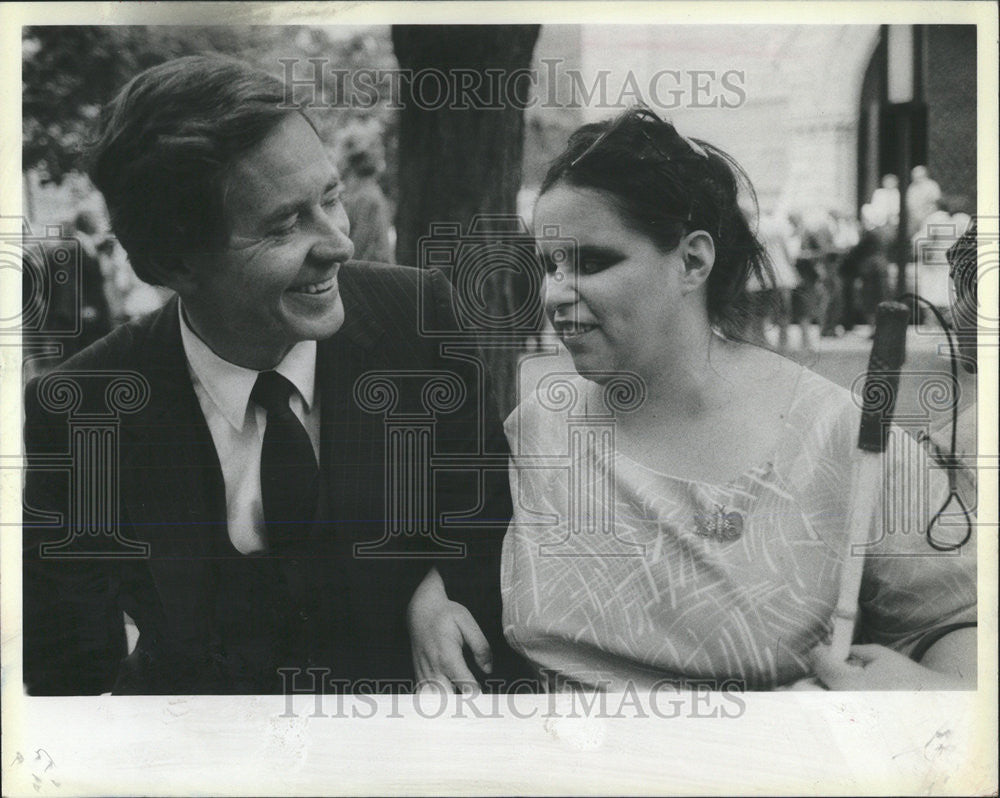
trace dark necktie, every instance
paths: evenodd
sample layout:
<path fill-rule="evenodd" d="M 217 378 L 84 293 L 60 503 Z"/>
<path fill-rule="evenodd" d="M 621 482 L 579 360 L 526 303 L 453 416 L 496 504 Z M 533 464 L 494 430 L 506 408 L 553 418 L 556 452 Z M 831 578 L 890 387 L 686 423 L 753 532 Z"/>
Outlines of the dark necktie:
<path fill-rule="evenodd" d="M 260 476 L 264 516 L 269 546 L 278 547 L 283 543 L 304 539 L 309 525 L 313 522 L 318 498 L 319 476 L 315 455 L 308 434 L 288 403 L 295 388 L 286 378 L 273 370 L 259 373 L 250 398 L 267 411 L 267 422 L 262 444 Z"/>

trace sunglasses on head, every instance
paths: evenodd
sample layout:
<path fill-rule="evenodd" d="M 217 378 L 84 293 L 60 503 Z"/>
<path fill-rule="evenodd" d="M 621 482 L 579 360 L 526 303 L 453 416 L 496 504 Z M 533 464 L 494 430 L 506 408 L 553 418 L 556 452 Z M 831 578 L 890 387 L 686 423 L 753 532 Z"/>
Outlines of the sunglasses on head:
<path fill-rule="evenodd" d="M 623 113 L 578 156 L 570 164 L 570 169 L 574 168 L 583 161 L 613 134 L 622 129 L 626 122 L 634 120 L 639 121 L 638 130 L 650 147 L 667 163 L 677 158 L 664 152 L 645 128 L 644 122 L 664 124 L 649 108 L 639 107 Z M 709 155 L 698 143 L 682 135 L 674 129 L 694 155 L 707 161 Z M 686 217 L 671 217 L 689 224 L 692 219 L 692 213 L 689 209 Z M 645 157 L 640 154 L 640 161 Z"/>
<path fill-rule="evenodd" d="M 570 168 L 574 168 L 580 163 L 612 135 L 618 131 L 629 121 L 636 120 L 640 122 L 639 131 L 648 144 L 663 160 L 668 162 L 674 160 L 674 156 L 666 155 L 641 123 L 650 122 L 663 122 L 651 110 L 643 108 L 637 108 L 623 114 L 602 133 L 578 156 L 570 164 Z M 684 141 L 693 154 L 706 160 L 708 159 L 708 153 L 697 142 L 684 136 L 677 132 L 678 136 Z"/>

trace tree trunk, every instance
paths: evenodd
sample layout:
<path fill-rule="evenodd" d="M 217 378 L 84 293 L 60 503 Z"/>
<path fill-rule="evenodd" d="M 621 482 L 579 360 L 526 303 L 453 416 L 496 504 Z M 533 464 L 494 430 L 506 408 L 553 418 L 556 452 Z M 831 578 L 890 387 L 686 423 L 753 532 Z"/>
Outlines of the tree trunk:
<path fill-rule="evenodd" d="M 529 67 L 540 26 L 418 26 L 392 26 L 394 52 L 404 73 L 400 82 L 399 187 L 396 221 L 398 263 L 423 267 L 444 266 L 455 286 L 460 321 L 478 332 L 506 338 L 511 345 L 485 349 L 502 415 L 512 409 L 516 400 L 516 362 L 521 340 L 541 323 L 540 313 L 536 313 L 541 277 L 534 262 L 527 229 L 515 230 L 516 197 L 521 183 L 525 108 L 532 87 L 526 71 Z M 450 242 L 452 258 L 428 257 L 428 243 Z M 469 281 L 470 268 L 483 276 Z M 474 295 L 482 290 L 480 308 Z"/>

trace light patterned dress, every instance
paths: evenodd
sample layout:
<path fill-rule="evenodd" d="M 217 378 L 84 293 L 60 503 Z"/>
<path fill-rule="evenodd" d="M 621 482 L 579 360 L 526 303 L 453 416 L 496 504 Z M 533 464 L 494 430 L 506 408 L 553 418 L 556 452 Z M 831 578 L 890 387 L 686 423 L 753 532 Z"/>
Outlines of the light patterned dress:
<path fill-rule="evenodd" d="M 744 689 L 773 689 L 809 675 L 808 651 L 829 634 L 843 560 L 848 556 L 847 525 L 852 468 L 861 412 L 848 391 L 803 368 L 787 412 L 785 427 L 768 460 L 721 485 L 706 484 L 651 470 L 614 451 L 614 406 L 623 413 L 638 400 L 633 387 L 601 386 L 574 376 L 545 379 L 504 424 L 512 450 L 511 484 L 515 510 L 503 547 L 502 578 L 504 629 L 509 642 L 546 676 L 593 689 L 653 688 L 660 680 L 706 680 L 722 688 L 735 679 Z M 930 467 L 925 451 L 904 431 L 895 427 L 884 459 L 882 505 L 873 520 L 864 573 L 857 641 L 880 643 L 909 654 L 923 636 L 945 625 L 976 621 L 975 538 L 956 553 L 939 553 L 928 545 L 924 530 L 947 494 L 946 480 Z M 958 517 L 947 516 L 937 528 L 936 540 L 958 540 L 965 533 Z"/>

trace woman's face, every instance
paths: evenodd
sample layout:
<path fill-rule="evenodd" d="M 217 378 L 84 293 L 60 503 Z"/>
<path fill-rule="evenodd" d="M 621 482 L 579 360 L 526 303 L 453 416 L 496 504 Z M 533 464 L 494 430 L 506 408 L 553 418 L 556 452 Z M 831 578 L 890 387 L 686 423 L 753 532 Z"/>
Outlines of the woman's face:
<path fill-rule="evenodd" d="M 547 315 L 571 355 L 580 374 L 602 383 L 614 372 L 653 373 L 676 335 L 678 313 L 683 297 L 684 262 L 677 249 L 664 253 L 651 239 L 629 227 L 608 195 L 596 190 L 558 184 L 540 197 L 534 212 L 534 231 L 546 266 L 545 303 Z"/>

